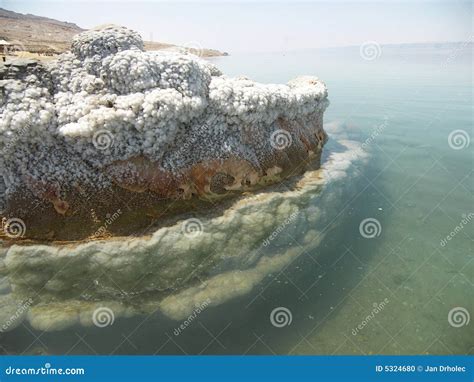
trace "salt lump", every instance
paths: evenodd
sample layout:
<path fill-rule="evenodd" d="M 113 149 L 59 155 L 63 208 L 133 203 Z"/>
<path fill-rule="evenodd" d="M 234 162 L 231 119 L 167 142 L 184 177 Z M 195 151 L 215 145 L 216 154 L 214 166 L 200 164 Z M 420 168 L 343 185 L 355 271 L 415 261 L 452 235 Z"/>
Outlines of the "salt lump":
<path fill-rule="evenodd" d="M 89 189 L 91 194 L 110 200 L 110 190 L 117 186 L 132 192 L 150 191 L 164 198 L 185 199 L 222 190 L 244 190 L 255 185 L 268 174 L 284 174 L 312 155 L 318 157 L 326 138 L 322 125 L 322 115 L 328 104 L 326 86 L 315 77 L 301 77 L 284 85 L 258 84 L 246 78 L 227 78 L 212 64 L 193 55 L 170 52 L 146 52 L 139 34 L 124 27 L 106 26 L 75 35 L 70 53 L 62 54 L 57 60 L 45 65 L 31 61 L 12 62 L 0 67 L 0 116 L 0 177 L 7 190 L 0 195 L 0 205 L 7 205 L 20 197 L 30 200 L 31 204 L 46 203 L 50 210 L 66 216 L 77 214 L 73 204 L 80 198 L 76 188 Z M 274 144 L 275 133 L 282 133 L 288 144 L 282 147 Z M 36 223 L 28 220 L 28 211 L 15 211 L 15 216 L 23 219 L 31 227 Z M 93 198 L 86 202 L 92 207 L 96 206 Z M 207 170 L 205 176 L 197 175 L 203 168 Z M 224 184 L 212 190 L 211 183 Z"/>
<path fill-rule="evenodd" d="M 143 41 L 138 33 L 124 28 L 111 25 L 106 25 L 78 35 L 74 38 L 71 49 L 75 56 L 82 60 L 89 57 L 99 56 L 103 58 L 111 54 L 126 50 L 135 49 L 143 51 L 144 49 Z"/>

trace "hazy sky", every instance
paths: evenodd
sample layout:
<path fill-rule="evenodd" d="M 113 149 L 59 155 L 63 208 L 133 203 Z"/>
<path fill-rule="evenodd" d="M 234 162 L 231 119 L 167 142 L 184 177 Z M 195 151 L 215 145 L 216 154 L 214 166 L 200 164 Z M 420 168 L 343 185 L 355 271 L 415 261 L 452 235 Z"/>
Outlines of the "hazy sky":
<path fill-rule="evenodd" d="M 376 41 L 381 44 L 390 43 L 446 41 L 463 41 L 472 40 L 472 2 L 451 0 L 441 1 L 381 1 L 373 2 L 351 1 L 274 2 L 236 1 L 232 2 L 212 1 L 165 2 L 159 1 L 84 1 L 0 0 L 0 7 L 22 13 L 29 13 L 75 23 L 86 29 L 100 24 L 111 23 L 124 25 L 139 31 L 145 39 L 180 44 L 198 44 L 202 46 L 231 52 L 284 51 L 334 46 L 358 45 L 366 41 Z"/>

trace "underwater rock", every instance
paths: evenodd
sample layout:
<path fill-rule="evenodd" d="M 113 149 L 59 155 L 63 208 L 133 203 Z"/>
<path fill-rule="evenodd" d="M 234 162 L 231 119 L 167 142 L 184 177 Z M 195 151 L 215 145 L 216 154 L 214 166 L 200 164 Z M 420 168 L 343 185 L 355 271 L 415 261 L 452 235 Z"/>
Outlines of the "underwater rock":
<path fill-rule="evenodd" d="M 4 260 L 3 274 L 11 284 L 15 301 L 23 301 L 34 296 L 34 302 L 28 311 L 27 320 L 34 329 L 47 331 L 63 330 L 74 325 L 94 326 L 94 313 L 105 307 L 111 321 L 130 316 L 158 312 L 171 319 L 182 320 L 205 302 L 209 309 L 253 290 L 270 274 L 278 274 L 302 254 L 317 256 L 320 242 L 335 224 L 334 211 L 338 210 L 343 194 L 343 185 L 348 186 L 355 172 L 350 170 L 353 162 L 365 160 L 365 154 L 354 142 L 340 141 L 337 151 L 324 158 L 320 169 L 308 171 L 295 182 L 283 185 L 279 188 L 268 188 L 261 192 L 242 196 L 221 212 L 212 216 L 199 215 L 199 219 L 178 220 L 141 237 L 127 237 L 68 244 L 16 244 L 9 247 Z M 186 232 L 185 228 L 191 220 L 198 225 L 197 230 Z"/>
<path fill-rule="evenodd" d="M 140 34 L 123 27 L 106 26 L 75 35 L 71 51 L 46 64 L 28 60 L 8 62 L 0 68 L 0 216 L 3 220 L 20 219 L 24 224 L 20 233 L 6 235 L 5 240 L 31 239 L 49 241 L 63 241 L 143 233 L 150 224 L 184 212 L 214 207 L 216 200 L 254 190 L 303 172 L 310 165 L 317 169 L 326 136 L 323 127 L 323 114 L 328 104 L 326 86 L 316 77 L 300 77 L 284 85 L 258 84 L 246 78 L 228 78 L 210 63 L 190 54 L 167 52 L 145 52 Z M 103 222 L 119 210 L 121 216 L 110 225 Z"/>

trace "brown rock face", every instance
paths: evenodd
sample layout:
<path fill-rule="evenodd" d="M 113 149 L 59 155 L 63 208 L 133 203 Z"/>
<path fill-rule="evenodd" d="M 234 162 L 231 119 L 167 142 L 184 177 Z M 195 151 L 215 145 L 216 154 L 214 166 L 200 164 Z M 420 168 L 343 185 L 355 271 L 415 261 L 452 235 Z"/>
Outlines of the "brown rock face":
<path fill-rule="evenodd" d="M 29 239 L 37 241 L 64 241 L 102 238 L 116 235 L 145 234 L 148 227 L 160 225 L 183 213 L 216 208 L 215 201 L 227 198 L 234 198 L 243 192 L 256 191 L 264 187 L 301 174 L 309 167 L 318 168 L 322 149 L 327 137 L 322 127 L 322 119 L 313 123 L 311 135 L 297 123 L 279 117 L 277 124 L 280 129 L 291 132 L 299 131 L 298 139 L 292 141 L 290 145 L 270 152 L 262 161 L 263 167 L 256 166 L 249 161 L 235 156 L 224 159 L 215 159 L 199 162 L 175 172 L 167 171 L 160 162 L 154 162 L 144 156 L 114 162 L 103 169 L 104 174 L 113 179 L 115 185 L 99 192 L 79 186 L 60 189 L 59 184 L 39 182 L 25 176 L 26 193 L 18 194 L 11 204 L 6 216 L 22 210 L 21 216 L 29 230 L 22 237 L 14 238 L 14 241 Z M 103 219 L 118 209 L 122 209 L 121 216 L 108 229 L 103 229 Z M 13 239 L 3 235 L 7 241 Z"/>
<path fill-rule="evenodd" d="M 262 162 L 267 165 L 263 168 L 258 168 L 247 160 L 233 156 L 226 159 L 215 159 L 197 163 L 190 167 L 184 168 L 178 173 L 167 171 L 157 162 L 153 162 L 145 157 L 137 157 L 124 161 L 118 161 L 108 166 L 106 171 L 115 181 L 118 186 L 133 192 L 141 192 L 150 191 L 164 198 L 173 199 L 189 199 L 194 196 L 203 197 L 224 194 L 228 191 L 250 191 L 259 185 L 273 183 L 270 179 L 281 178 L 300 166 L 304 166 L 307 161 L 319 157 L 327 137 L 322 127 L 315 123 L 314 134 L 306 133 L 297 122 L 293 123 L 283 118 L 278 118 L 277 123 L 278 128 L 288 132 L 299 131 L 298 141 L 291 144 L 266 156 Z"/>

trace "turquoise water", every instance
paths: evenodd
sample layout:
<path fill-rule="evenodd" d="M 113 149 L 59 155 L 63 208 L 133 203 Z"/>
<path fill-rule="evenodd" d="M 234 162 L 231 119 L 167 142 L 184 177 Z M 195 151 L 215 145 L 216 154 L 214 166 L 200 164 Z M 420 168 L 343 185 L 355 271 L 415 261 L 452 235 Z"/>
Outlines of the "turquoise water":
<path fill-rule="evenodd" d="M 327 83 L 331 104 L 325 115 L 325 125 L 330 137 L 325 150 L 325 158 L 339 150 L 339 142 L 345 139 L 360 142 L 369 156 L 366 161 L 354 161 L 347 179 L 328 186 L 314 200 L 314 208 L 324 207 L 326 225 L 318 228 L 326 233 L 319 246 L 306 246 L 301 238 L 314 227 L 301 227 L 300 236 L 284 236 L 268 250 L 285 250 L 285 246 L 300 246 L 301 254 L 281 271 L 267 276 L 251 291 L 217 306 L 204 309 L 179 335 L 173 333 L 180 323 L 157 313 L 117 319 L 112 326 L 105 328 L 75 326 L 62 331 L 40 332 L 24 324 L 0 338 L 3 351 L 8 353 L 89 354 L 339 354 L 470 354 L 474 353 L 473 244 L 474 233 L 473 202 L 473 140 L 472 44 L 455 46 L 399 47 L 382 47 L 380 56 L 373 60 L 364 60 L 356 48 L 277 54 L 234 55 L 215 59 L 215 63 L 229 76 L 245 75 L 257 81 L 283 83 L 301 74 L 317 75 Z M 271 311 L 283 307 L 292 317 L 281 328 L 271 322 Z M 366 218 L 376 222 L 376 235 L 370 239 L 372 232 L 361 230 L 361 224 Z"/>

